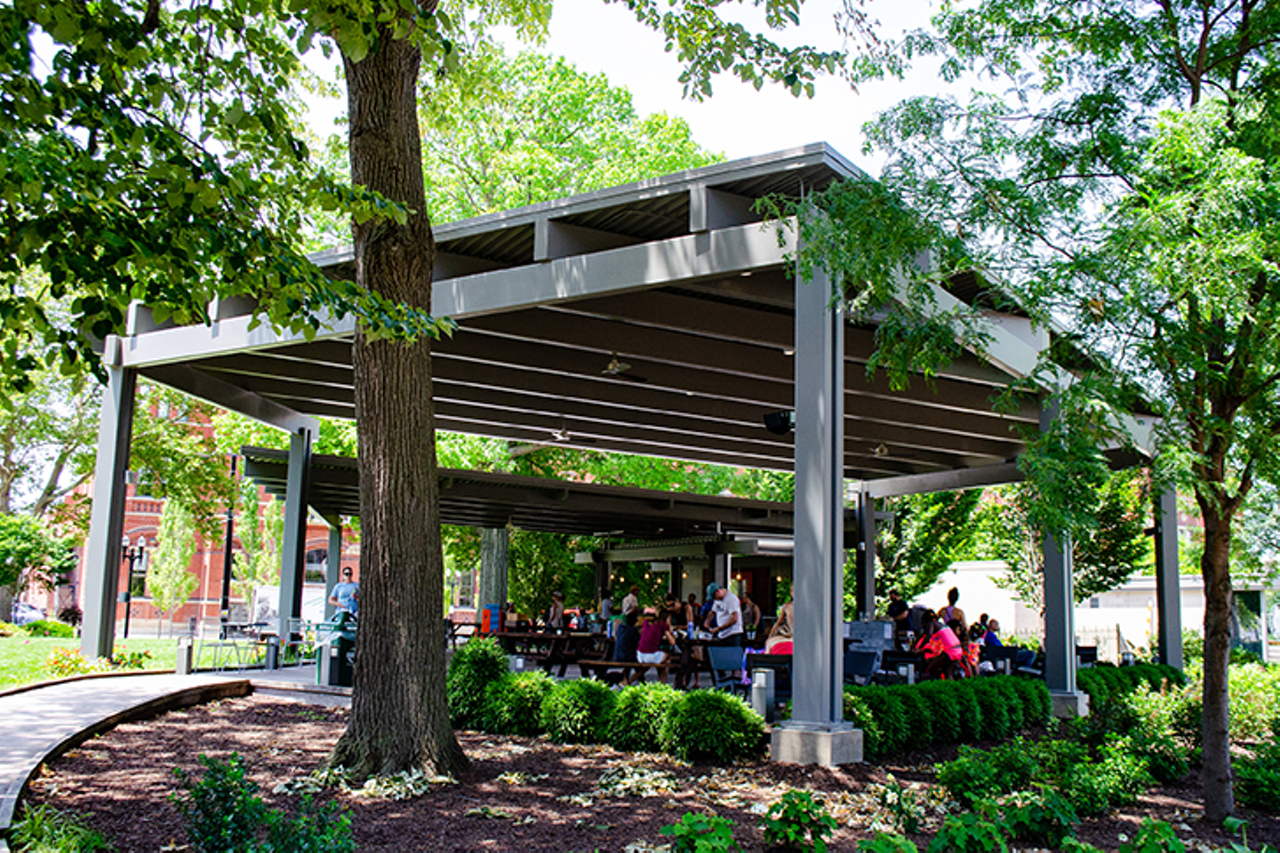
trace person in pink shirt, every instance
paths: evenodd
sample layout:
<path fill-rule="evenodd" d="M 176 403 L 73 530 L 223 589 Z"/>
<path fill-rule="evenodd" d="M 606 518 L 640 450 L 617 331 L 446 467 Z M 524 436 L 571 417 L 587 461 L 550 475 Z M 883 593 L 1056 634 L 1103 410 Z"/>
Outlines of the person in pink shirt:
<path fill-rule="evenodd" d="M 652 612 L 646 612 L 640 634 L 636 657 L 637 663 L 660 664 L 666 662 L 668 655 L 661 647 L 664 640 L 672 646 L 676 645 L 676 640 L 670 629 L 665 610 L 656 615 Z M 657 678 L 665 683 L 665 674 L 659 669 Z M 643 669 L 639 676 L 639 680 L 643 680 Z M 631 683 L 632 679 L 629 675 L 626 683 Z"/>

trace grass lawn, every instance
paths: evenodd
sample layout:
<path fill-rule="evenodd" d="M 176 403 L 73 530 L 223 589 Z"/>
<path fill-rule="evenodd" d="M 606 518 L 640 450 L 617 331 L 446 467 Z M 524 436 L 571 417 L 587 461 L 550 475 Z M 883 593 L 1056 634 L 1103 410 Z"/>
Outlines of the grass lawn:
<path fill-rule="evenodd" d="M 80 640 L 76 638 L 52 638 L 13 636 L 0 638 L 0 689 L 8 688 L 51 679 L 43 664 L 56 647 L 79 649 Z M 146 669 L 172 669 L 175 661 L 175 641 L 170 638 L 135 638 L 127 640 L 116 640 L 116 652 L 148 651 L 152 655 Z"/>

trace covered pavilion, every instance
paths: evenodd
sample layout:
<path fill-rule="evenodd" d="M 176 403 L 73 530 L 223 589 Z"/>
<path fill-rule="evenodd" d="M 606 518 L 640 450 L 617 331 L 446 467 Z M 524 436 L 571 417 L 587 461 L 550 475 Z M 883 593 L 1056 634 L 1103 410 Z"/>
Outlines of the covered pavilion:
<path fill-rule="evenodd" d="M 849 757 L 850 732 L 842 717 L 842 645 L 846 504 L 854 509 L 858 610 L 874 614 L 874 498 L 1008 483 L 1019 479 L 1020 427 L 1037 427 L 1053 416 L 1046 393 L 1023 393 L 1013 413 L 995 414 L 991 398 L 1032 372 L 1051 335 L 1017 314 L 991 312 L 987 351 L 962 355 L 926 385 L 895 392 L 882 375 L 867 376 L 866 365 L 875 350 L 875 323 L 854 323 L 832 302 L 832 285 L 821 273 L 806 283 L 794 273 L 795 230 L 763 222 L 755 202 L 772 194 L 796 198 L 859 172 L 823 143 L 438 226 L 432 312 L 458 321 L 458 332 L 434 344 L 436 427 L 534 444 L 551 444 L 796 472 L 794 508 L 796 633 L 793 719 L 781 733 L 783 756 L 833 764 Z M 211 325 L 177 327 L 154 323 L 145 305 L 132 308 L 126 335 L 106 340 L 103 357 L 111 382 L 104 399 L 86 580 L 85 652 L 101 656 L 112 649 L 124 487 L 136 378 L 142 376 L 278 427 L 292 436 L 284 475 L 288 491 L 283 589 L 300 575 L 306 483 L 318 417 L 354 418 L 351 320 L 333 321 L 310 340 L 255 324 L 252 304 L 232 299 L 210 306 Z M 1045 542 L 1046 680 L 1062 705 L 1078 707 L 1069 549 Z M 1160 659 L 1180 664 L 1175 506 L 1171 492 L 1155 501 Z M 980 283 L 971 277 L 935 293 L 939 309 L 982 299 Z M 343 248 L 317 254 L 313 259 L 334 278 L 352 276 L 353 251 Z M 1137 415 L 1135 433 L 1150 429 L 1150 418 Z"/>

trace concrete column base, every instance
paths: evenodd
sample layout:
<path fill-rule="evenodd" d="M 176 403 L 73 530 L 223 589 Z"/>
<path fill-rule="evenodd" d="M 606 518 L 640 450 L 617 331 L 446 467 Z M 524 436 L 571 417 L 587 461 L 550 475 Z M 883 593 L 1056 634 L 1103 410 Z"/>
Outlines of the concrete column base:
<path fill-rule="evenodd" d="M 1089 695 L 1083 692 L 1051 692 L 1052 716 L 1058 719 L 1072 719 L 1089 715 Z"/>
<path fill-rule="evenodd" d="M 773 727 L 771 738 L 771 760 L 775 762 L 833 767 L 845 764 L 860 763 L 863 759 L 863 730 L 847 727 L 818 728 L 786 723 Z"/>

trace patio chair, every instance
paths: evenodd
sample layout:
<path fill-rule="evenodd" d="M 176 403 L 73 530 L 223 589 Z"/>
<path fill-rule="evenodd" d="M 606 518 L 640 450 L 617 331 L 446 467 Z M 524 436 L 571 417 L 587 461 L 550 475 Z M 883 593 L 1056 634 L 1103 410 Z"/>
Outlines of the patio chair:
<path fill-rule="evenodd" d="M 726 690 L 736 695 L 740 692 L 745 693 L 745 688 L 741 681 L 741 674 L 743 667 L 743 650 L 737 645 L 727 646 L 708 645 L 706 649 L 711 673 L 713 689 Z"/>
<path fill-rule="evenodd" d="M 844 679 L 846 683 L 855 684 L 869 684 L 876 672 L 879 654 L 874 651 L 850 650 L 845 652 L 844 659 Z"/>

